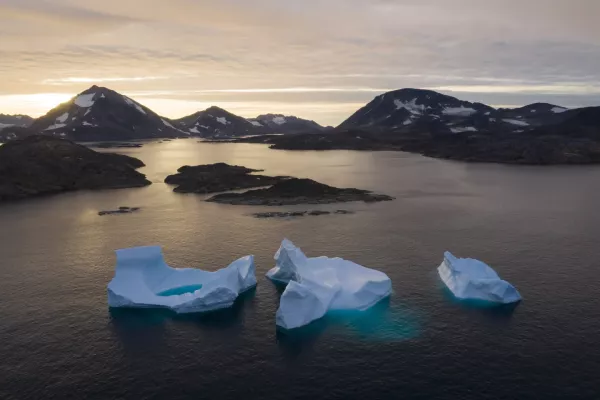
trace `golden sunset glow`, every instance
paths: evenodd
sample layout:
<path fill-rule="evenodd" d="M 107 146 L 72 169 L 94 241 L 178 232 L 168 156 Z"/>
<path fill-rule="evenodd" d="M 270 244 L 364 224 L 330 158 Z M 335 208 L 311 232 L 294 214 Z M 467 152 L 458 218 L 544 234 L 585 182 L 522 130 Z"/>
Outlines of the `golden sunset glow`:
<path fill-rule="evenodd" d="M 26 0 L 5 0 L 0 3 L 0 70 L 3 78 L 0 87 L 0 113 L 23 113 L 37 116 L 95 84 L 127 94 L 163 116 L 177 118 L 214 104 L 246 117 L 264 113 L 285 113 L 311 119 L 327 125 L 337 125 L 359 106 L 382 92 L 406 87 L 435 89 L 470 101 L 516 106 L 541 101 L 570 106 L 594 105 L 600 103 L 599 43 L 600 29 L 595 17 L 600 14 L 600 1 L 577 0 L 577 7 L 563 2 L 535 0 L 494 3 L 471 0 L 414 2 L 406 1 L 308 0 L 304 1 L 272 0 L 241 1 L 139 0 L 89 2 Z"/>

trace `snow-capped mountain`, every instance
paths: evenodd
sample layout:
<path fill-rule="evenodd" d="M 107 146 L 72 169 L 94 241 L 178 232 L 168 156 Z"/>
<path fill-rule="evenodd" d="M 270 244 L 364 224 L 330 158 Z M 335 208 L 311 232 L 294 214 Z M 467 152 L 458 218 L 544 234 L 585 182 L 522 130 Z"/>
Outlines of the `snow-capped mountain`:
<path fill-rule="evenodd" d="M 233 114 L 216 106 L 213 106 L 205 110 L 197 112 L 193 114 L 174 121 L 173 122 L 176 127 L 194 136 L 205 137 L 231 137 L 265 133 L 265 132 L 244 118 Z"/>
<path fill-rule="evenodd" d="M 316 132 L 325 130 L 326 128 L 311 120 L 302 119 L 294 116 L 287 116 L 280 114 L 264 114 L 266 115 L 261 115 L 255 118 L 248 119 L 254 126 L 265 129 L 277 134 L 299 133 L 308 132 Z"/>
<path fill-rule="evenodd" d="M 28 129 L 33 133 L 46 134 L 63 137 L 78 141 L 111 140 L 123 140 L 185 136 L 185 133 L 174 127 L 171 121 L 158 115 L 152 111 L 128 97 L 106 88 L 94 86 L 75 97 L 69 101 L 58 106 L 36 120 Z"/>
<path fill-rule="evenodd" d="M 10 115 L 0 114 L 0 130 L 10 127 L 26 127 L 30 125 L 34 120 L 33 118 L 26 115 Z"/>
<path fill-rule="evenodd" d="M 338 129 L 386 130 L 406 132 L 427 132 L 433 134 L 474 132 L 485 131 L 501 131 L 508 132 L 526 130 L 539 126 L 559 123 L 570 116 L 570 111 L 564 107 L 543 103 L 538 103 L 515 109 L 496 109 L 484 104 L 465 101 L 433 91 L 416 89 L 402 89 L 380 95 L 341 124 Z"/>
<path fill-rule="evenodd" d="M 423 120 L 431 121 L 436 120 L 446 125 L 464 120 L 476 115 L 495 111 L 492 107 L 479 103 L 473 103 L 459 100 L 453 97 L 432 91 L 415 89 L 402 89 L 396 91 L 385 93 L 377 97 L 346 120 L 338 127 L 343 129 L 352 128 L 399 128 L 411 125 Z"/>

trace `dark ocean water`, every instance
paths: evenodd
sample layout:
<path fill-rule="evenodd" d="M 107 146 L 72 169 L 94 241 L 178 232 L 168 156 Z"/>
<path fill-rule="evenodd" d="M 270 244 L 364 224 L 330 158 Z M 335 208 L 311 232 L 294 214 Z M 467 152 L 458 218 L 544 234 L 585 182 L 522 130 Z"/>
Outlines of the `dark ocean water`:
<path fill-rule="evenodd" d="M 147 188 L 113 191 L 72 193 L 0 206 L 0 399 L 278 399 L 600 399 L 600 245 L 600 167 L 519 167 L 454 163 L 395 152 L 276 152 L 260 145 L 204 144 L 181 140 L 122 151 L 141 158 L 148 166 L 143 170 L 155 184 Z M 157 310 L 109 310 L 106 304 L 106 285 L 113 276 L 115 249 L 160 243 L 171 266 L 217 269 L 250 252 L 256 256 L 259 287 L 242 297 L 233 309 L 206 315 L 180 316 Z M 260 220 L 247 215 L 267 208 L 205 204 L 202 196 L 174 194 L 161 180 L 184 164 L 214 163 L 219 161 L 265 169 L 267 173 L 308 177 L 333 185 L 371 189 L 398 197 L 396 202 L 324 206 L 320 209 L 349 208 L 357 214 Z M 365 313 L 335 313 L 298 332 L 282 333 L 275 329 L 275 315 L 281 290 L 263 278 L 283 237 L 291 239 L 310 256 L 340 256 L 387 273 L 393 281 L 394 296 Z M 444 250 L 486 261 L 518 288 L 525 300 L 515 308 L 472 308 L 453 300 L 442 287 L 436 273 Z M 121 206 L 141 206 L 138 214 L 99 217 L 96 212 Z M 282 209 L 308 209 L 299 205 Z"/>

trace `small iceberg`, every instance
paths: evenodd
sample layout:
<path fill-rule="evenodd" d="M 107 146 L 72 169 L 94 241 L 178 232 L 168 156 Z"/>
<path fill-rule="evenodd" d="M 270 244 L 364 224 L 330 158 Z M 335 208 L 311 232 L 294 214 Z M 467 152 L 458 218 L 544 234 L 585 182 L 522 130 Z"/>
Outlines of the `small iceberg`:
<path fill-rule="evenodd" d="M 324 316 L 328 311 L 339 310 L 366 310 L 391 294 L 392 289 L 391 280 L 385 273 L 364 267 L 355 263 L 339 258 L 318 257 L 314 258 L 309 258 L 289 240 L 284 239 L 279 249 L 275 255 L 276 266 L 267 273 L 267 277 L 273 281 L 288 284 L 280 300 L 280 305 L 276 315 L 276 324 L 285 329 L 294 329 L 308 324 Z"/>
<path fill-rule="evenodd" d="M 210 311 L 230 307 L 241 293 L 257 286 L 253 256 L 246 256 L 235 261 L 225 268 L 212 272 L 195 269 L 178 269 L 170 267 L 165 263 L 160 246 L 149 246 L 116 250 L 117 261 L 115 275 L 108 285 L 108 303 L 110 307 L 151 308 L 167 308 L 178 313 L 193 313 Z"/>
<path fill-rule="evenodd" d="M 495 271 L 488 265 L 478 260 L 467 258 L 457 258 L 449 252 L 445 252 L 443 261 L 438 268 L 438 273 L 442 280 L 455 297 L 462 300 L 479 300 L 496 303 L 505 304 L 515 303 L 521 300 L 519 292 L 509 283 L 501 279 Z"/>

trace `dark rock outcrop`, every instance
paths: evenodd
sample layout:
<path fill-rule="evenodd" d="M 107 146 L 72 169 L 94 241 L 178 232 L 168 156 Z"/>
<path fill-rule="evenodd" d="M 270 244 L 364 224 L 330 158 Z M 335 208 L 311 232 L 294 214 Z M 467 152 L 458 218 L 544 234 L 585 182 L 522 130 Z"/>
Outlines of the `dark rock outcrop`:
<path fill-rule="evenodd" d="M 116 210 L 107 210 L 98 212 L 98 216 L 110 215 L 127 214 L 136 212 L 140 210 L 142 208 L 138 207 L 131 207 L 123 206 L 121 207 L 120 207 Z"/>
<path fill-rule="evenodd" d="M 214 196 L 206 201 L 213 202 L 237 205 L 262 205 L 273 206 L 303 204 L 322 204 L 358 201 L 371 202 L 388 201 L 394 199 L 390 196 L 378 194 L 374 194 L 369 191 L 351 188 L 343 189 L 333 187 L 308 179 L 291 178 L 275 184 L 271 188 L 252 190 L 241 193 L 225 193 Z"/>
<path fill-rule="evenodd" d="M 90 146 L 93 147 L 105 149 L 112 148 L 140 148 L 144 146 L 140 143 L 130 143 L 110 142 L 104 142 L 100 143 L 96 143 Z"/>
<path fill-rule="evenodd" d="M 140 187 L 152 184 L 143 175 L 135 170 L 145 165 L 139 160 L 129 156 L 96 152 L 84 146 L 62 139 L 44 136 L 31 136 L 24 139 L 10 142 L 0 147 L 0 200 L 17 200 L 40 195 L 85 189 L 106 189 Z"/>
<path fill-rule="evenodd" d="M 168 176 L 165 180 L 166 184 L 178 185 L 173 191 L 180 193 L 193 193 L 204 194 L 260 187 L 265 186 L 269 186 L 287 179 L 287 177 L 274 177 L 251 174 L 262 171 L 247 168 L 242 166 L 232 166 L 225 163 L 218 163 L 216 164 L 193 166 L 184 166 L 178 169 L 178 174 Z"/>

